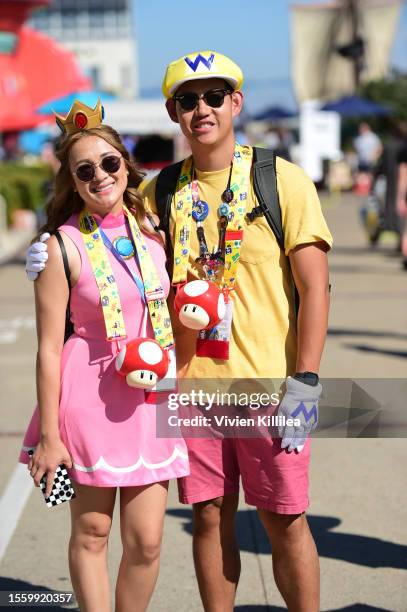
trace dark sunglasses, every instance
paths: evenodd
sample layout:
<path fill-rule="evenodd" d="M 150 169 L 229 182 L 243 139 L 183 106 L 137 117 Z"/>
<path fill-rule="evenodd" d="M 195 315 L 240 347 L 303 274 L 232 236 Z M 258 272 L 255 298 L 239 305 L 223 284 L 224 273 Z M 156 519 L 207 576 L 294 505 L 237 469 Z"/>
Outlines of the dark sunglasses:
<path fill-rule="evenodd" d="M 96 168 L 100 166 L 106 173 L 111 174 L 117 173 L 120 168 L 122 156 L 108 155 L 102 159 L 99 163 L 95 163 L 87 162 L 80 165 L 77 168 L 72 174 L 75 174 L 80 181 L 84 182 L 88 182 L 92 181 L 95 177 L 96 173 Z"/>
<path fill-rule="evenodd" d="M 226 95 L 232 94 L 233 92 L 227 89 L 211 89 L 200 95 L 194 92 L 187 92 L 183 94 L 173 96 L 173 100 L 179 103 L 183 111 L 190 111 L 196 108 L 200 99 L 203 99 L 207 105 L 213 108 L 218 108 L 222 106 Z"/>

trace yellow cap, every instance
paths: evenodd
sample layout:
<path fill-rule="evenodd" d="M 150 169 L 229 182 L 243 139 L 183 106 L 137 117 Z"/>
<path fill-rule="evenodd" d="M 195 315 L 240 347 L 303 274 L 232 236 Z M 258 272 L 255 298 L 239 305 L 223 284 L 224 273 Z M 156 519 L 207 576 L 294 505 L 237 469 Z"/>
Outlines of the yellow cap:
<path fill-rule="evenodd" d="M 168 64 L 162 85 L 162 90 L 165 97 L 170 99 L 179 86 L 188 81 L 197 79 L 220 78 L 226 81 L 232 86 L 234 90 L 238 90 L 242 87 L 243 81 L 243 74 L 239 66 L 227 57 L 219 53 L 212 51 L 193 52 Z"/>

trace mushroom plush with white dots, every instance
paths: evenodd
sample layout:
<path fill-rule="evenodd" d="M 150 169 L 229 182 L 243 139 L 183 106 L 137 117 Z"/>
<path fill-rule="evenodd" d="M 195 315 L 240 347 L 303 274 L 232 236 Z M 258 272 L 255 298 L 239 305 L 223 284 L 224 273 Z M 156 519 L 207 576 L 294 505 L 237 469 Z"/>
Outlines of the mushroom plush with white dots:
<path fill-rule="evenodd" d="M 115 366 L 119 374 L 126 377 L 126 381 L 129 386 L 142 389 L 150 389 L 155 386 L 158 380 L 165 377 L 168 370 L 169 362 L 168 351 L 162 349 L 160 345 L 154 339 L 148 338 L 138 338 L 131 341 L 124 346 L 116 357 Z"/>
<path fill-rule="evenodd" d="M 225 302 L 223 294 L 214 282 L 203 280 L 195 280 L 187 283 L 178 289 L 174 303 L 175 309 L 182 324 L 189 328 L 196 330 L 200 330 L 211 329 L 221 321 L 225 315 Z"/>

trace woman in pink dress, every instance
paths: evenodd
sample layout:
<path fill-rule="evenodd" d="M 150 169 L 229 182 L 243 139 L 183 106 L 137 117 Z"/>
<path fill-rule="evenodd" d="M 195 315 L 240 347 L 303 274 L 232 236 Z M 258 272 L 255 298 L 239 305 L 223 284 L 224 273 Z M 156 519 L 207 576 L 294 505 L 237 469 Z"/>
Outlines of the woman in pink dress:
<path fill-rule="evenodd" d="M 69 563 L 72 582 L 81 610 L 102 612 L 110 610 L 109 582 L 107 568 L 107 548 L 116 496 L 119 487 L 121 532 L 123 551 L 116 587 L 116 611 L 145 610 L 151 597 L 158 573 L 159 558 L 169 479 L 187 475 L 189 471 L 186 447 L 182 438 L 156 439 L 155 420 L 159 405 L 146 403 L 144 389 L 131 387 L 115 368 L 116 347 L 114 343 L 106 340 L 106 328 L 98 285 L 79 225 L 79 218 L 83 208 L 92 215 L 101 233 L 115 246 L 121 241 L 125 254 L 125 265 L 106 247 L 106 252 L 117 286 L 128 341 L 140 337 L 155 338 L 144 303 L 142 276 L 137 256 L 127 256 L 136 250 L 123 206 L 127 206 L 136 219 L 166 295 L 169 290 L 162 239 L 147 218 L 137 188 L 142 178 L 116 132 L 110 127 L 101 125 L 66 135 L 58 152 L 61 167 L 56 177 L 55 195 L 47 208 L 48 220 L 44 230 L 53 233 L 58 227 L 68 256 L 72 287 L 70 298 L 60 247 L 54 235 L 48 242 L 48 264 L 35 283 L 35 293 L 38 337 L 37 376 L 38 403 L 25 436 L 20 461 L 27 464 L 36 486 L 47 473 L 47 495 L 51 490 L 56 466 L 66 464 L 76 495 L 70 502 L 72 531 L 69 546 Z M 74 333 L 64 345 L 65 313 L 69 298 Z"/>

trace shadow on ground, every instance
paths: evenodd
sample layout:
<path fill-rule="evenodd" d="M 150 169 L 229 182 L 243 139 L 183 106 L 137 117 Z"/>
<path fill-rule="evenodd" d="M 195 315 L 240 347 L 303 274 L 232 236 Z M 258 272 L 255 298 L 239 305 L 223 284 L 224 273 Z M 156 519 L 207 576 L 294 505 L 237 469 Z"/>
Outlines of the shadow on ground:
<path fill-rule="evenodd" d="M 343 345 L 347 348 L 363 352 L 367 352 L 372 353 L 394 357 L 398 357 L 403 359 L 407 359 L 407 351 L 387 349 L 361 344 L 349 344 L 351 343 Z"/>
<path fill-rule="evenodd" d="M 392 612 L 392 610 L 380 608 L 364 604 L 356 603 L 349 606 L 336 609 L 325 610 L 325 612 Z M 242 605 L 234 607 L 234 610 L 240 612 L 286 612 L 286 608 L 264 605 Z"/>
<path fill-rule="evenodd" d="M 377 265 L 368 264 L 364 265 L 346 264 L 340 264 L 330 263 L 329 268 L 331 274 L 342 274 L 358 274 L 369 275 L 367 274 L 376 275 L 379 273 L 385 273 L 387 276 L 392 275 L 399 275 L 399 269 L 393 269 L 389 270 L 388 267 L 380 267 Z M 377 293 L 380 295 L 380 292 Z"/>
<path fill-rule="evenodd" d="M 386 330 L 359 329 L 351 328 L 328 328 L 328 336 L 362 336 L 372 338 L 388 338 L 400 340 L 405 341 L 407 340 L 407 334 Z"/>
<path fill-rule="evenodd" d="M 42 585 L 33 584 L 25 581 L 0 576 L 0 592 L 8 591 L 9 592 L 16 592 L 20 593 L 29 591 L 37 593 L 54 594 L 58 592 L 63 593 L 64 591 L 62 587 L 60 591 L 56 591 Z M 47 612 L 61 612 L 69 610 L 71 612 L 79 612 L 79 608 L 76 605 L 68 604 L 47 605 L 41 606 L 42 604 L 26 606 L 9 606 L 5 605 L 6 602 L 0 601 L 0 607 L 15 607 L 20 612 L 32 612 L 36 610 L 47 610 Z M 3 593 L 0 594 L 4 597 Z"/>
<path fill-rule="evenodd" d="M 320 556 L 334 559 L 372 568 L 388 567 L 398 569 L 407 569 L 407 546 L 402 545 L 376 538 L 332 531 L 333 528 L 337 528 L 341 523 L 340 518 L 306 515 L 316 543 Z M 258 517 L 256 510 L 240 510 L 237 514 L 236 525 L 240 549 L 244 551 L 262 554 L 271 554 L 271 549 L 267 537 Z M 166 514 L 182 519 L 182 527 L 185 532 L 192 534 L 192 511 L 188 509 L 168 509 Z M 367 610 L 376 608 L 362 608 Z"/>

